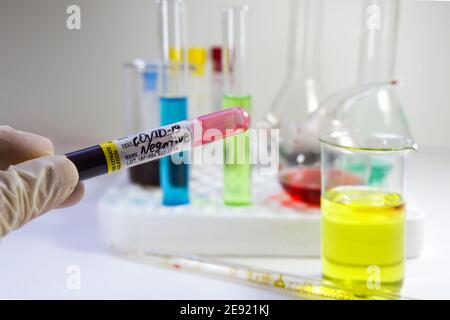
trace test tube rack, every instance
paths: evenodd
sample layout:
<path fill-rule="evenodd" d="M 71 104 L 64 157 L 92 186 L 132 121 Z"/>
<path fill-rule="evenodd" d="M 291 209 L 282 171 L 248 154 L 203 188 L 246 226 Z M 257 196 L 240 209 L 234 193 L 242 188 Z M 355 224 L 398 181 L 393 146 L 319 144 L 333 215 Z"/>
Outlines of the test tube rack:
<path fill-rule="evenodd" d="M 100 199 L 98 205 L 98 215 L 101 238 L 107 245 L 123 252 L 183 252 L 192 254 L 234 256 L 320 257 L 320 209 L 307 207 L 291 200 L 283 191 L 274 176 L 266 176 L 258 174 L 258 170 L 254 170 L 253 183 L 254 202 L 251 206 L 236 207 L 224 206 L 222 194 L 223 167 L 191 165 L 191 203 L 187 205 L 173 206 L 165 206 L 160 203 L 162 195 L 160 189 L 144 188 L 129 182 L 126 174 L 120 177 L 116 184 L 112 185 Z M 407 210 L 407 258 L 418 258 L 422 248 L 424 229 L 424 214 L 410 205 Z"/>

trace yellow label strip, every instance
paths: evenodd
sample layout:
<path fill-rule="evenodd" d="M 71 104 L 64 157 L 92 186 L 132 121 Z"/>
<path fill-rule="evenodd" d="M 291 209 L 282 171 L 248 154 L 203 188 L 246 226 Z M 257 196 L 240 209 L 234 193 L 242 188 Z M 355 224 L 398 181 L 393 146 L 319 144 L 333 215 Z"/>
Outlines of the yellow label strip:
<path fill-rule="evenodd" d="M 106 160 L 108 169 L 108 173 L 109 173 L 120 170 L 122 166 L 120 156 L 116 145 L 113 141 L 109 141 L 101 144 L 100 145 L 105 155 Z"/>

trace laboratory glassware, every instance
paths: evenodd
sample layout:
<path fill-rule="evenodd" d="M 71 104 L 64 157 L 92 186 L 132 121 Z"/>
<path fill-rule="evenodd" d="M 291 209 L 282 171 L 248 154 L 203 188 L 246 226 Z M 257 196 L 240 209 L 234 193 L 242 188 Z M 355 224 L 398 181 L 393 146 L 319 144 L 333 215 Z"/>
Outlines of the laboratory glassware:
<path fill-rule="evenodd" d="M 206 67 L 207 55 L 207 49 L 200 47 L 192 47 L 188 49 L 188 62 L 190 66 L 190 87 L 189 85 L 190 95 L 189 99 L 190 103 L 190 116 L 193 117 L 208 113 L 212 111 L 211 102 L 209 98 L 210 92 L 207 69 Z"/>
<path fill-rule="evenodd" d="M 390 91 L 395 89 L 398 85 L 398 81 L 384 81 L 351 87 L 341 91 L 325 99 L 320 105 L 319 109 L 310 115 L 302 126 L 289 141 L 280 148 L 280 151 L 284 156 L 285 163 L 287 167 L 302 165 L 309 166 L 320 166 L 320 145 L 319 140 L 320 136 L 338 130 L 352 129 L 363 131 L 367 128 L 365 122 L 357 121 L 357 117 L 353 114 L 359 114 L 363 105 L 365 100 L 381 91 Z M 367 110 L 362 110 L 363 113 Z"/>
<path fill-rule="evenodd" d="M 136 59 L 131 62 L 124 64 L 125 90 L 125 97 L 124 106 L 125 104 L 126 135 L 160 126 L 160 121 L 158 94 L 158 87 L 159 75 L 161 64 L 157 62 L 146 62 L 140 59 Z M 129 168 L 129 175 L 131 182 L 144 186 L 159 186 L 160 181 L 159 172 L 159 160 L 157 160 Z"/>
<path fill-rule="evenodd" d="M 291 0 L 290 4 L 291 8 L 288 67 L 287 75 L 279 92 L 260 126 L 280 130 L 279 153 L 282 173 L 279 177 L 280 182 L 285 190 L 295 199 L 309 205 L 318 206 L 320 201 L 320 170 L 316 168 L 306 168 L 311 163 L 317 163 L 320 157 L 317 152 L 306 154 L 296 154 L 296 146 L 303 143 L 298 136 L 304 133 L 304 126 L 310 115 L 318 109 L 320 100 L 323 93 L 323 85 L 321 80 L 320 59 L 320 42 L 322 37 L 323 7 L 323 0 Z M 298 166 L 306 166 L 299 169 Z"/>
<path fill-rule="evenodd" d="M 185 11 L 185 0 L 158 0 L 155 2 L 159 5 L 160 17 L 159 21 L 161 41 L 162 57 L 165 67 L 162 72 L 161 77 L 160 111 L 161 119 L 161 124 L 164 125 L 187 119 L 188 115 L 188 99 L 187 80 L 188 72 L 186 54 L 185 34 L 186 30 Z M 164 205 L 179 205 L 189 203 L 189 168 L 186 160 L 189 158 L 189 153 L 179 153 L 176 162 L 173 157 L 166 156 L 160 160 L 160 181 L 163 193 L 163 199 L 162 201 Z"/>
<path fill-rule="evenodd" d="M 222 102 L 223 83 L 222 72 L 222 48 L 219 46 L 214 46 L 210 48 L 211 72 L 211 99 L 213 107 L 217 109 L 221 108 Z"/>
<path fill-rule="evenodd" d="M 394 291 L 399 290 L 403 284 L 405 253 L 405 211 L 406 203 L 404 192 L 406 159 L 409 151 L 418 149 L 415 143 L 407 137 L 393 134 L 370 134 L 354 131 L 336 131 L 320 138 L 321 144 L 321 170 L 322 182 L 321 209 L 322 271 L 325 278 L 342 283 L 366 286 L 368 290 L 381 288 Z M 389 169 L 377 183 L 372 182 L 373 167 L 383 162 Z"/>
<path fill-rule="evenodd" d="M 398 21 L 400 6 L 399 0 L 365 0 L 362 7 L 363 15 L 361 33 L 359 70 L 357 86 L 380 82 L 391 81 L 395 79 L 393 75 L 395 64 L 395 58 L 397 43 Z M 412 137 L 409 126 L 398 95 L 397 89 L 389 90 L 382 88 L 377 92 L 359 102 L 348 116 L 353 118 L 353 121 L 357 122 L 361 128 L 364 126 L 367 133 L 389 133 L 402 135 Z"/>
<path fill-rule="evenodd" d="M 222 50 L 223 90 L 222 107 L 227 108 L 239 106 L 243 108 L 249 113 L 251 113 L 252 105 L 252 99 L 249 86 L 250 75 L 249 46 L 249 19 L 250 9 L 248 5 L 228 7 L 223 10 L 223 46 Z M 224 204 L 237 206 L 250 204 L 252 200 L 251 189 L 251 176 L 250 143 L 248 134 L 242 134 L 238 136 L 224 140 Z"/>
<path fill-rule="evenodd" d="M 395 43 L 397 28 L 398 0 L 366 0 L 364 4 L 364 20 L 362 30 L 359 80 L 357 85 L 334 94 L 321 103 L 319 109 L 308 118 L 305 130 L 299 130 L 290 141 L 299 139 L 297 135 L 303 131 L 311 131 L 312 124 L 316 126 L 326 119 L 329 125 L 336 122 L 341 124 L 345 122 L 348 129 L 352 127 L 357 130 L 366 132 L 367 134 L 376 133 L 395 134 L 407 136 L 411 136 L 405 115 L 396 95 L 398 86 L 398 82 L 393 78 L 392 74 L 395 51 Z M 292 146 L 296 143 L 286 146 L 283 154 L 292 155 L 291 161 L 298 156 Z M 366 21 L 366 12 L 375 15 L 379 21 L 373 23 L 374 16 L 370 16 Z M 316 143 L 315 150 L 319 150 L 319 143 Z"/>
<path fill-rule="evenodd" d="M 229 137 L 246 131 L 250 124 L 250 116 L 243 108 L 229 108 L 223 110 L 159 127 L 149 129 L 117 139 L 109 141 L 83 149 L 68 153 L 66 157 L 74 163 L 78 171 L 80 180 L 83 180 L 103 174 L 109 173 L 151 162 L 166 156 Z"/>
<path fill-rule="evenodd" d="M 395 134 L 409 137 L 409 131 L 403 124 L 405 123 L 402 112 L 388 112 L 388 119 L 384 118 L 382 113 L 384 108 L 379 109 L 373 102 L 374 95 L 384 101 L 383 97 L 395 97 L 395 92 L 398 86 L 397 81 L 385 81 L 383 82 L 372 82 L 364 84 L 348 89 L 328 100 L 315 116 L 316 119 L 320 119 L 322 123 L 321 127 L 329 130 L 337 130 L 346 128 L 359 131 L 368 134 Z M 388 163 L 380 162 L 372 163 L 370 183 L 376 184 L 383 179 L 385 175 L 390 169 Z M 353 169 L 358 171 L 358 166 L 354 162 Z M 325 133 L 323 129 L 318 132 Z M 366 117 L 371 118 L 368 122 Z"/>
<path fill-rule="evenodd" d="M 320 42 L 322 38 L 323 6 L 323 0 L 290 0 L 290 7 L 289 54 L 288 58 L 287 73 L 280 89 L 260 126 L 264 127 L 280 129 L 281 144 L 293 136 L 292 132 L 296 132 L 307 119 L 308 115 L 315 111 L 318 108 L 323 90 L 323 86 L 321 78 L 320 61 Z"/>
<path fill-rule="evenodd" d="M 295 127 L 291 130 L 280 132 L 283 140 L 280 144 L 280 153 L 283 165 L 280 175 L 280 182 L 284 188 L 294 199 L 314 205 L 319 205 L 320 193 L 320 170 L 318 166 L 320 160 L 319 143 L 316 138 L 328 131 L 350 129 L 362 131 L 368 134 L 396 134 L 411 137 L 407 121 L 397 95 L 397 82 L 392 79 L 396 41 L 399 4 L 397 0 L 367 0 L 363 2 L 364 15 L 361 37 L 361 47 L 359 79 L 357 85 L 336 94 L 320 104 L 319 109 L 311 115 L 302 127 Z M 379 162 L 378 167 L 373 166 L 371 182 L 376 183 L 390 169 Z"/>
<path fill-rule="evenodd" d="M 410 300 L 411 298 L 404 296 L 385 290 L 373 290 L 370 292 L 363 288 L 335 283 L 331 281 L 294 274 L 291 274 L 273 270 L 268 270 L 242 264 L 231 263 L 214 258 L 191 255 L 162 252 L 156 252 L 141 254 L 130 254 L 122 252 L 120 253 L 126 257 L 140 262 L 180 271 L 189 272 L 212 278 L 260 288 L 270 290 L 296 298 L 303 299 L 338 300 Z"/>
<path fill-rule="evenodd" d="M 318 110 L 309 116 L 302 128 L 297 131 L 295 136 L 287 143 L 280 147 L 280 153 L 284 154 L 284 162 L 279 174 L 279 180 L 283 188 L 293 199 L 308 205 L 317 207 L 320 205 L 321 183 L 320 156 L 320 145 L 319 140 L 320 136 L 336 131 L 353 130 L 365 131 L 365 123 L 357 122 L 353 115 L 354 113 L 360 114 L 361 102 L 382 90 L 388 91 L 393 90 L 397 86 L 397 82 L 393 81 L 388 82 L 372 83 L 351 88 L 342 91 L 330 97 L 322 102 Z M 373 171 L 373 176 L 374 180 L 382 178 L 382 173 L 389 168 L 384 168 L 382 163 L 379 163 L 378 171 L 374 166 Z"/>

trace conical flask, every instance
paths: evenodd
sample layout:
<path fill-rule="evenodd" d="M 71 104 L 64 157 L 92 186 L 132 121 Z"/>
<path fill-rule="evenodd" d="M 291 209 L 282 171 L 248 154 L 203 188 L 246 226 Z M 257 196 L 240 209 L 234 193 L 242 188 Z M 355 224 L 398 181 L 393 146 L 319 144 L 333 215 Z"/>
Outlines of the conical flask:
<path fill-rule="evenodd" d="M 328 131 L 336 129 L 344 123 L 348 129 L 361 131 L 366 134 L 394 134 L 412 138 L 406 117 L 397 94 L 397 82 L 393 80 L 393 75 L 398 24 L 399 0 L 365 0 L 362 4 L 363 14 L 361 32 L 359 68 L 357 85 L 353 87 L 342 91 L 325 100 L 320 106 L 319 110 L 310 117 L 303 127 L 292 133 L 292 137 L 283 137 L 290 142 L 280 145 L 283 156 L 292 166 L 292 161 L 299 162 L 299 160 L 308 165 L 318 161 L 319 142 L 313 139 L 304 139 L 300 141 L 299 134 L 304 136 L 308 134 L 316 137 L 324 129 L 325 123 L 329 126 Z M 297 150 L 300 146 L 302 150 L 299 157 Z M 318 122 L 322 125 L 322 129 L 317 128 Z M 305 150 L 311 151 L 308 157 Z"/>
<path fill-rule="evenodd" d="M 395 89 L 397 82 L 392 80 L 386 82 L 372 83 L 351 88 L 342 91 L 324 100 L 318 110 L 309 116 L 303 126 L 296 131 L 295 135 L 290 136 L 287 143 L 280 145 L 280 151 L 283 161 L 279 176 L 279 181 L 287 193 L 294 199 L 312 206 L 319 206 L 321 189 L 320 154 L 319 138 L 336 131 L 349 131 L 368 132 L 365 118 L 360 119 L 361 113 L 368 112 L 378 114 L 372 110 L 373 106 L 370 102 L 381 93 L 388 94 Z M 388 168 L 383 164 L 374 164 L 373 181 L 379 181 L 387 172 Z M 402 115 L 390 117 L 393 122 L 403 122 Z M 354 168 L 350 168 L 349 172 L 360 170 L 360 166 L 353 164 Z M 377 133 L 388 133 L 377 126 Z M 366 104 L 368 109 L 363 109 Z M 352 180 L 351 175 L 347 179 Z"/>
<path fill-rule="evenodd" d="M 320 155 L 318 138 L 322 135 L 335 131 L 358 131 L 365 134 L 392 134 L 411 138 L 408 123 L 397 95 L 396 86 L 397 82 L 392 80 L 396 44 L 399 4 L 399 0 L 364 0 L 363 5 L 363 24 L 361 36 L 361 51 L 359 72 L 357 85 L 334 95 L 323 102 L 317 111 L 313 113 L 303 125 L 290 130 L 281 130 L 280 154 L 284 165 L 279 175 L 280 181 L 285 189 L 293 198 L 309 204 L 320 205 Z M 390 164 L 380 163 L 371 163 L 372 170 L 370 180 L 375 185 L 380 183 L 389 172 Z M 356 163 L 349 166 L 349 172 L 356 172 L 367 164 Z"/>

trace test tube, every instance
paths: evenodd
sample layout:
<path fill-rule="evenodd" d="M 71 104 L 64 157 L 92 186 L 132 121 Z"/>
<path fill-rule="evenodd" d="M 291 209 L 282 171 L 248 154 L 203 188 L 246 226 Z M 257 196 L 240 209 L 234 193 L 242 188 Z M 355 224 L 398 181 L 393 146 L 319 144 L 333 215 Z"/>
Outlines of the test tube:
<path fill-rule="evenodd" d="M 207 76 L 205 67 L 207 58 L 207 50 L 202 47 L 192 47 L 188 49 L 187 57 L 190 68 L 190 89 L 190 116 L 196 116 L 210 112 L 211 108 L 210 105 L 208 87 Z"/>
<path fill-rule="evenodd" d="M 187 82 L 187 73 L 185 37 L 185 0 L 156 0 L 160 10 L 160 28 L 162 55 L 165 67 L 162 73 L 162 89 L 160 97 L 160 110 L 161 124 L 164 125 L 187 119 L 188 113 Z M 179 205 L 189 203 L 189 169 L 184 160 L 190 155 L 185 152 L 179 152 L 177 160 L 183 160 L 175 163 L 172 157 L 168 156 L 161 159 L 160 164 L 160 182 L 163 193 L 163 197 L 162 201 L 164 205 Z"/>
<path fill-rule="evenodd" d="M 222 46 L 214 46 L 210 48 L 211 66 L 211 97 L 212 103 L 215 108 L 220 108 L 222 99 L 223 84 L 222 73 Z"/>
<path fill-rule="evenodd" d="M 248 50 L 249 38 L 249 15 L 250 9 L 248 5 L 225 8 L 223 12 L 223 44 L 222 55 L 223 77 L 223 93 L 222 104 L 223 108 L 229 108 L 238 106 L 245 109 L 250 115 L 252 100 L 249 87 L 249 79 L 250 75 Z M 224 143 L 224 201 L 226 205 L 238 206 L 251 204 L 251 171 L 249 134 L 242 134 L 237 137 L 226 139 Z"/>
<path fill-rule="evenodd" d="M 154 61 L 150 62 L 146 62 L 140 59 L 136 59 L 129 63 L 124 64 L 125 78 L 125 105 L 126 135 L 131 134 L 136 132 L 143 131 L 158 127 L 160 123 L 158 93 L 158 88 L 159 74 L 161 66 L 159 62 Z M 144 186 L 160 186 L 159 171 L 159 160 L 156 160 L 132 167 L 128 171 L 131 182 Z"/>
<path fill-rule="evenodd" d="M 216 141 L 242 132 L 248 129 L 250 122 L 250 117 L 246 111 L 241 108 L 231 108 L 200 116 L 199 117 L 170 124 L 164 126 L 146 130 L 117 139 L 108 141 L 86 148 L 65 154 L 76 166 L 80 180 L 84 180 L 107 173 L 111 173 L 155 161 L 163 157 L 185 151 L 198 146 Z"/>

